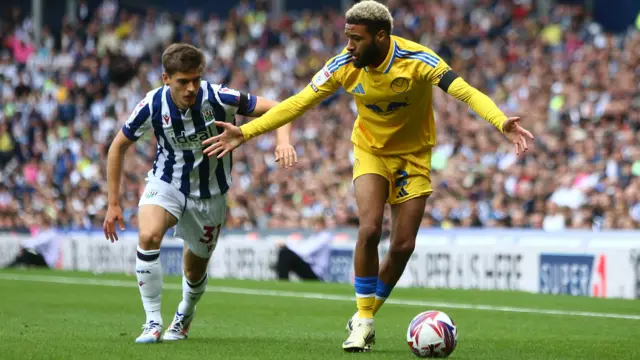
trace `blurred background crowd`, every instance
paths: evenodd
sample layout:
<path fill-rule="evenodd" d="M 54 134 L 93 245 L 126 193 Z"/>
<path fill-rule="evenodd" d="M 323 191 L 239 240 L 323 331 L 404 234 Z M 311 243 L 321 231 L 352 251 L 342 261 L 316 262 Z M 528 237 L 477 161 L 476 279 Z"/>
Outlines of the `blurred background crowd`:
<path fill-rule="evenodd" d="M 522 116 L 523 124 L 537 137 L 526 156 L 517 157 L 511 145 L 493 127 L 468 110 L 467 106 L 435 88 L 434 97 L 438 134 L 432 160 L 434 193 L 428 203 L 422 226 L 441 228 L 469 227 L 567 229 L 638 229 L 640 222 L 640 28 L 630 27 L 612 34 L 594 21 L 582 5 L 555 4 L 541 12 L 533 1 L 479 0 L 388 0 L 395 19 L 394 33 L 433 48 L 465 80 L 490 96 L 510 116 Z M 27 231 L 30 218 L 41 211 L 51 216 L 59 226 L 68 229 L 101 228 L 106 210 L 106 155 L 111 140 L 144 94 L 161 84 L 161 54 L 165 46 L 178 40 L 199 46 L 207 55 L 206 80 L 280 101 L 302 89 L 329 58 L 340 52 L 346 44 L 343 11 L 337 8 L 270 15 L 270 2 L 242 0 L 224 15 L 186 8 L 180 15 L 160 8 L 130 8 L 114 0 L 97 2 L 78 1 L 74 17 L 65 16 L 56 30 L 45 24 L 37 42 L 29 13 L 19 6 L 1 6 L 0 41 L 0 230 Z M 292 140 L 300 158 L 294 169 L 281 170 L 274 161 L 275 133 L 253 140 L 234 152 L 233 185 L 229 193 L 228 229 L 307 228 L 320 216 L 330 228 L 358 225 L 351 179 L 353 158 L 350 134 L 356 114 L 352 97 L 341 90 L 295 122 Z M 136 226 L 137 203 L 156 151 L 154 137 L 148 133 L 126 156 L 121 201 L 128 227 Z M 121 82 L 130 68 L 137 70 L 132 81 Z"/>

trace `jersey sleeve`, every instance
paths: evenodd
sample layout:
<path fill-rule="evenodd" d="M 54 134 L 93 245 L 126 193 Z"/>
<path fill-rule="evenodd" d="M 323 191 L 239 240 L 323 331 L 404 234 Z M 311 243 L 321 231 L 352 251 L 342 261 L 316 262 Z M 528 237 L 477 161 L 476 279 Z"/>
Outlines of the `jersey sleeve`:
<path fill-rule="evenodd" d="M 130 141 L 137 141 L 145 132 L 151 128 L 151 105 L 148 96 L 138 103 L 126 122 L 125 123 L 122 128 L 124 134 Z"/>
<path fill-rule="evenodd" d="M 310 83 L 306 86 L 298 93 L 290 97 L 274 107 L 261 117 L 241 126 L 241 129 L 246 140 L 274 130 L 293 121 L 302 115 L 308 110 L 338 90 L 341 85 L 341 79 L 345 65 L 351 62 L 351 57 L 348 53 L 344 53 L 333 58 L 327 62 L 323 68 L 314 75 Z"/>
<path fill-rule="evenodd" d="M 432 66 L 425 65 L 425 69 L 423 75 L 425 80 L 440 88 L 457 99 L 466 103 L 481 117 L 493 125 L 502 132 L 503 130 L 502 126 L 506 117 L 493 101 L 489 97 L 470 85 L 453 70 L 449 66 L 445 61 L 441 59 L 432 50 L 428 49 L 428 53 L 433 59 Z"/>
<path fill-rule="evenodd" d="M 349 52 L 344 52 L 327 61 L 324 67 L 314 75 L 308 86 L 311 89 L 323 99 L 338 90 L 342 83 L 343 72 L 344 66 L 352 61 Z"/>
<path fill-rule="evenodd" d="M 447 79 L 445 79 L 445 75 L 452 71 L 448 64 L 435 53 L 431 50 L 425 47 L 423 57 L 427 60 L 423 60 L 424 64 L 422 73 L 423 79 L 434 85 L 442 88 L 446 85 Z M 442 89 L 445 91 L 447 89 Z"/>
<path fill-rule="evenodd" d="M 232 115 L 238 114 L 239 115 L 250 115 L 255 109 L 257 98 L 256 96 L 248 93 L 246 94 L 234 89 L 228 88 L 222 85 L 212 85 L 217 101 L 223 106 L 225 113 Z"/>

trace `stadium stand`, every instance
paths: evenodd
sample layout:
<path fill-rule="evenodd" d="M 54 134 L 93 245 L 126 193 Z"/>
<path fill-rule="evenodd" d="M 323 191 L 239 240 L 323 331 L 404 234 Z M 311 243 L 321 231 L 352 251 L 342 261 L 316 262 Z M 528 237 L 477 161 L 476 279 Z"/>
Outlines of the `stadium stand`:
<path fill-rule="evenodd" d="M 433 154 L 434 188 L 423 223 L 423 227 L 501 227 L 558 229 L 638 229 L 640 220 L 640 28 L 609 35 L 578 6 L 554 5 L 550 16 L 538 17 L 527 2 L 483 1 L 484 6 L 469 7 L 470 1 L 412 1 L 389 1 L 395 20 L 395 33 L 431 47 L 471 84 L 490 95 L 505 112 L 519 116 L 536 137 L 532 151 L 518 159 L 507 141 L 459 102 L 439 91 L 435 91 L 438 144 Z M 19 6 L 1 15 L 0 31 L 0 231 L 28 231 L 24 219 L 44 210 L 66 229 L 101 228 L 106 208 L 106 154 L 111 139 L 141 97 L 161 83 L 160 55 L 164 46 L 174 41 L 190 42 L 206 51 L 208 63 L 205 74 L 207 80 L 281 101 L 304 86 L 327 59 L 341 51 L 345 43 L 343 32 L 344 19 L 339 11 L 289 13 L 277 21 L 267 17 L 265 5 L 242 2 L 224 18 L 189 10 L 178 21 L 174 15 L 153 9 L 141 14 L 118 7 L 116 1 L 106 0 L 98 8 L 79 11 L 75 25 L 65 19 L 60 30 L 44 28 L 41 44 L 34 43 L 30 20 Z M 339 93 L 294 123 L 293 141 L 300 159 L 294 170 L 280 170 L 274 162 L 275 134 L 264 136 L 234 152 L 233 184 L 229 198 L 228 228 L 250 229 L 310 227 L 311 218 L 323 216 L 328 227 L 354 226 L 355 206 L 351 183 L 352 149 L 349 139 L 356 109 L 349 94 Z M 148 137 L 133 148 L 126 161 L 122 201 L 128 228 L 137 222 L 135 214 L 145 175 L 140 169 L 148 169 L 155 154 L 155 139 Z"/>

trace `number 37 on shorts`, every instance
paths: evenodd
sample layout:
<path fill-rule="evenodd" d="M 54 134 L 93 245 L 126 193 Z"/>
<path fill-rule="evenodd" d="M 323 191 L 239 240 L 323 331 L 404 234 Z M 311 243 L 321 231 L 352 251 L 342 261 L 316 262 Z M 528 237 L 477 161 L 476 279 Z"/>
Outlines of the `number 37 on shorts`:
<path fill-rule="evenodd" d="M 204 234 L 199 240 L 200 243 L 207 247 L 207 252 L 212 253 L 217 243 L 218 239 L 221 229 L 222 225 L 220 224 L 216 226 L 204 226 L 203 231 L 204 229 Z"/>

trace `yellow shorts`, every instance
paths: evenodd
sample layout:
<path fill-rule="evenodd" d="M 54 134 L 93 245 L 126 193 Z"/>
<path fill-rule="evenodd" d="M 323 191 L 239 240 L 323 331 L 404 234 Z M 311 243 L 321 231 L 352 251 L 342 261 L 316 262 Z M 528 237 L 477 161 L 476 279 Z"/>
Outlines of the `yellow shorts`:
<path fill-rule="evenodd" d="M 353 180 L 362 175 L 369 174 L 377 174 L 382 176 L 389 181 L 389 195 L 387 201 L 390 204 L 398 204 L 417 197 L 428 195 L 432 193 L 430 173 L 431 157 L 431 150 L 408 154 L 387 156 L 381 155 L 375 155 L 357 146 L 354 146 L 354 153 L 355 161 L 353 171 Z"/>

